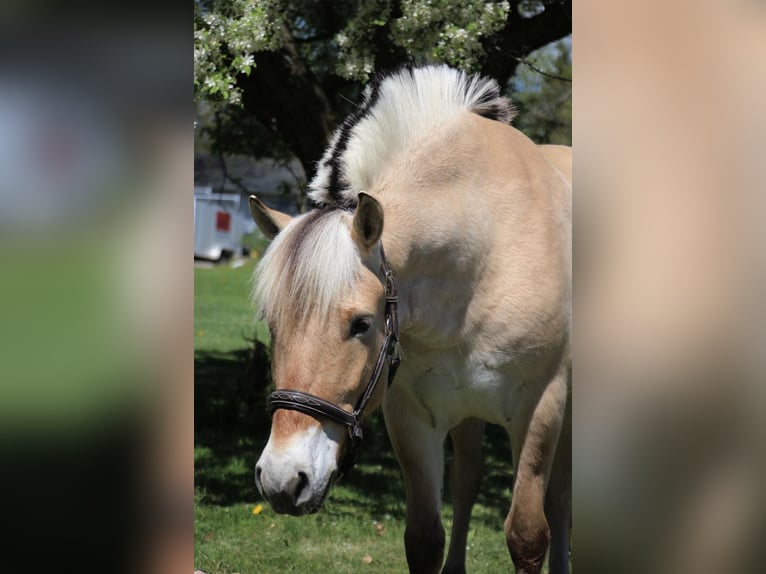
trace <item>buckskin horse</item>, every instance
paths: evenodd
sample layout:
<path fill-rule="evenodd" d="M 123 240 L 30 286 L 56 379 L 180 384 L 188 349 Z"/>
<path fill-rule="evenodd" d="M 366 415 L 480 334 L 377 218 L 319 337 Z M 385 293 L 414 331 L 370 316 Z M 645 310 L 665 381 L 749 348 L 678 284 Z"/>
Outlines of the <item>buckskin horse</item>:
<path fill-rule="evenodd" d="M 571 148 L 560 146 L 538 146 L 509 124 L 514 110 L 494 80 L 465 74 L 442 65 L 405 69 L 380 78 L 366 87 L 361 106 L 337 129 L 310 185 L 309 195 L 317 208 L 295 218 L 271 209 L 254 196 L 249 199 L 252 216 L 264 234 L 273 240 L 255 270 L 253 297 L 272 334 L 272 371 L 276 390 L 267 401 L 272 420 L 271 434 L 255 469 L 256 486 L 276 512 L 300 515 L 319 511 L 333 483 L 349 471 L 362 436 L 361 419 L 382 404 L 386 426 L 405 480 L 407 501 L 405 547 L 410 572 L 433 573 L 442 568 L 445 540 L 440 514 L 446 434 L 451 434 L 455 456 L 450 475 L 455 517 L 444 572 L 464 572 L 468 524 L 480 483 L 480 452 L 485 421 L 503 426 L 509 434 L 515 472 L 511 502 L 504 529 L 511 557 L 518 573 L 539 573 L 550 545 L 550 572 L 567 572 L 571 507 Z"/>

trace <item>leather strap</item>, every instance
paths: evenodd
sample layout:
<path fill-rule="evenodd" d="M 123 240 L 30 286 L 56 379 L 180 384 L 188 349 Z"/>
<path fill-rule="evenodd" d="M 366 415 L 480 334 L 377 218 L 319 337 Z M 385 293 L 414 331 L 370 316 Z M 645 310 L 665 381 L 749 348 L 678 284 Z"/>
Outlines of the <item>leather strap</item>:
<path fill-rule="evenodd" d="M 271 393 L 267 402 L 267 409 L 271 417 L 277 409 L 285 409 L 298 411 L 316 418 L 324 417 L 329 418 L 341 424 L 353 427 L 356 423 L 355 417 L 351 414 L 337 406 L 317 396 L 305 392 L 286 390 L 281 390 Z"/>

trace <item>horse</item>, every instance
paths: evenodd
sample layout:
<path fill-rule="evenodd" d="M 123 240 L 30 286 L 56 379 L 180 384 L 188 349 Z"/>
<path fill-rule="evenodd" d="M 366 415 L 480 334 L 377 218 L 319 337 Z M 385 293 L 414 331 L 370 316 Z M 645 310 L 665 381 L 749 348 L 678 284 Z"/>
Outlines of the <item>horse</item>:
<path fill-rule="evenodd" d="M 416 573 L 464 572 L 468 524 L 481 482 L 481 443 L 486 422 L 503 426 L 509 435 L 514 469 L 512 496 L 504 528 L 509 553 L 518 573 L 539 573 L 550 545 L 549 566 L 552 573 L 568 572 L 571 507 L 571 147 L 536 145 L 510 124 L 515 111 L 494 80 L 442 66 L 409 67 L 377 78 L 364 89 L 362 105 L 337 128 L 308 188 L 314 209 L 295 218 L 270 208 L 251 195 L 250 211 L 258 227 L 271 241 L 253 275 L 253 300 L 272 332 L 272 373 L 276 390 L 268 400 L 272 423 L 269 439 L 255 467 L 256 487 L 277 513 L 302 515 L 319 511 L 335 481 L 348 472 L 363 434 L 361 420 L 381 405 L 386 427 L 402 472 L 406 489 L 405 551 L 409 570 Z M 445 438 L 450 434 L 455 452 L 450 474 L 454 519 L 446 561 L 441 509 Z"/>

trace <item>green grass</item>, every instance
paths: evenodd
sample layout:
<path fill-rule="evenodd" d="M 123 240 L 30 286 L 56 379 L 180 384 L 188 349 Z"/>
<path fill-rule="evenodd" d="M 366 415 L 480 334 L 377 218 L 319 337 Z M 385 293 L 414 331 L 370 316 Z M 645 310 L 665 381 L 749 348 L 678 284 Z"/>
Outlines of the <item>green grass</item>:
<path fill-rule="evenodd" d="M 260 498 L 253 481 L 254 464 L 269 436 L 269 419 L 265 412 L 265 397 L 272 386 L 269 379 L 268 330 L 255 322 L 249 303 L 249 279 L 255 263 L 251 260 L 236 270 L 228 265 L 195 269 L 195 567 L 211 574 L 296 572 L 300 573 L 394 573 L 407 571 L 403 540 L 405 508 L 401 475 L 379 414 L 368 422 L 357 465 L 348 480 L 333 489 L 323 510 L 314 516 L 296 517 L 277 515 Z M 485 477 L 468 536 L 467 570 L 476 574 L 513 571 L 503 535 L 503 521 L 509 506 L 511 481 L 510 452 L 503 429 L 490 427 L 485 438 Z M 449 537 L 452 515 L 448 490 L 445 485 L 444 525 Z M 262 503 L 262 511 L 256 515 L 252 508 Z"/>
<path fill-rule="evenodd" d="M 195 286 L 195 354 L 209 352 L 226 353 L 236 350 L 248 348 L 247 339 L 255 337 L 268 344 L 268 330 L 262 323 L 254 321 L 254 312 L 249 303 L 250 295 L 250 282 L 255 262 L 251 260 L 247 260 L 242 267 L 234 268 L 229 264 L 222 264 L 211 268 L 205 267 L 196 267 L 194 276 Z"/>

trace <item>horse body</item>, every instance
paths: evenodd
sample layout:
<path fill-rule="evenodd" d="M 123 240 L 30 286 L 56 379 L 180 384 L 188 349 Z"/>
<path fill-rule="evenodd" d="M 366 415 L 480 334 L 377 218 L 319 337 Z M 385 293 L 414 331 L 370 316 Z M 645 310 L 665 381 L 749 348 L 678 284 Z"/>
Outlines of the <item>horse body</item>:
<path fill-rule="evenodd" d="M 566 369 L 570 297 L 568 187 L 540 150 L 518 132 L 499 123 L 467 113 L 451 126 L 465 147 L 458 155 L 442 142 L 454 140 L 444 133 L 387 177 L 387 185 L 371 190 L 383 205 L 388 221 L 383 236 L 404 294 L 401 308 L 403 361 L 396 384 L 384 405 L 386 421 L 401 460 L 430 460 L 431 476 L 420 485 L 408 484 L 408 507 L 418 508 L 430 492 L 440 492 L 444 436 L 464 420 L 474 417 L 504 426 L 512 437 L 514 455 L 522 453 L 524 440 L 536 407 L 547 405 L 541 398 L 547 391 L 550 412 L 537 413 L 537 418 L 550 419 L 554 428 L 562 415 L 567 385 Z M 441 560 L 433 542 L 417 539 L 416 533 L 426 530 L 438 512 L 438 500 L 430 500 L 424 517 L 412 516 L 412 555 L 420 551 L 435 564 Z M 416 181 L 417 192 L 400 199 L 396 192 Z M 540 560 L 536 531 L 531 543 L 524 542 Z M 540 456 L 540 448 L 528 453 L 530 460 Z M 408 456 L 414 442 L 418 450 Z M 530 471 L 546 474 L 541 468 Z M 421 563 L 414 555 L 411 562 Z"/>
<path fill-rule="evenodd" d="M 382 204 L 387 218 L 382 238 L 404 295 L 400 303 L 401 335 L 405 358 L 398 375 L 423 405 L 431 405 L 435 424 L 446 431 L 466 417 L 477 417 L 506 426 L 524 382 L 543 377 L 554 354 L 561 353 L 568 317 L 567 227 L 557 228 L 558 208 L 566 202 L 565 191 L 535 145 L 507 126 L 467 113 L 451 127 L 474 149 L 464 150 L 458 162 L 440 138 L 388 177 L 385 185 L 370 191 Z M 546 171 L 545 191 L 558 188 L 560 196 L 540 194 L 540 184 L 525 179 L 525 170 Z M 439 155 L 452 162 L 449 170 L 442 170 Z M 400 198 L 400 190 L 415 186 L 417 191 Z M 435 158 L 432 170 L 419 156 Z"/>
<path fill-rule="evenodd" d="M 444 533 L 440 519 L 444 440 L 450 432 L 456 453 L 451 478 L 456 517 L 444 572 L 463 572 L 468 522 L 480 481 L 480 449 L 484 420 L 504 426 L 510 435 L 516 473 L 511 509 L 505 524 L 507 543 L 518 572 L 539 572 L 553 529 L 558 571 L 565 571 L 568 521 L 567 495 L 546 506 L 557 515 L 550 526 L 544 515 L 545 494 L 566 412 L 570 384 L 569 337 L 571 287 L 571 155 L 561 146 L 538 146 L 502 121 L 511 118 L 510 107 L 491 85 L 444 68 L 428 68 L 398 75 L 367 92 L 367 111 L 340 129 L 319 167 L 311 197 L 326 207 L 290 223 L 256 203 L 253 212 L 259 225 L 283 231 L 273 247 L 275 255 L 261 266 L 263 308 L 274 330 L 274 378 L 278 388 L 302 389 L 350 409 L 381 339 L 382 284 L 376 272 L 381 255 L 372 247 L 382 241 L 390 265 L 399 284 L 399 316 L 403 362 L 391 389 L 376 392 L 374 403 L 383 405 L 386 425 L 403 472 L 407 493 L 406 551 L 411 572 L 438 572 L 443 564 Z M 256 469 L 259 488 L 277 510 L 298 513 L 317 510 L 327 493 L 344 440 L 342 427 L 290 411 L 275 412 L 272 435 Z M 285 315 L 274 301 L 292 290 L 291 302 L 302 300 L 326 282 L 320 269 L 305 270 L 295 262 L 299 252 L 317 244 L 315 231 L 326 226 L 344 237 L 335 244 L 341 267 L 353 268 L 353 290 L 334 285 L 336 300 L 319 313 L 309 305 Z M 302 293 L 291 288 L 291 275 L 313 276 Z M 326 350 L 328 337 L 345 351 L 328 358 Z M 361 316 L 377 336 L 353 330 Z M 555 478 L 559 489 L 568 490 L 566 476 Z M 354 242 L 354 256 L 350 256 L 346 238 Z M 338 208 L 357 207 L 353 214 Z"/>

